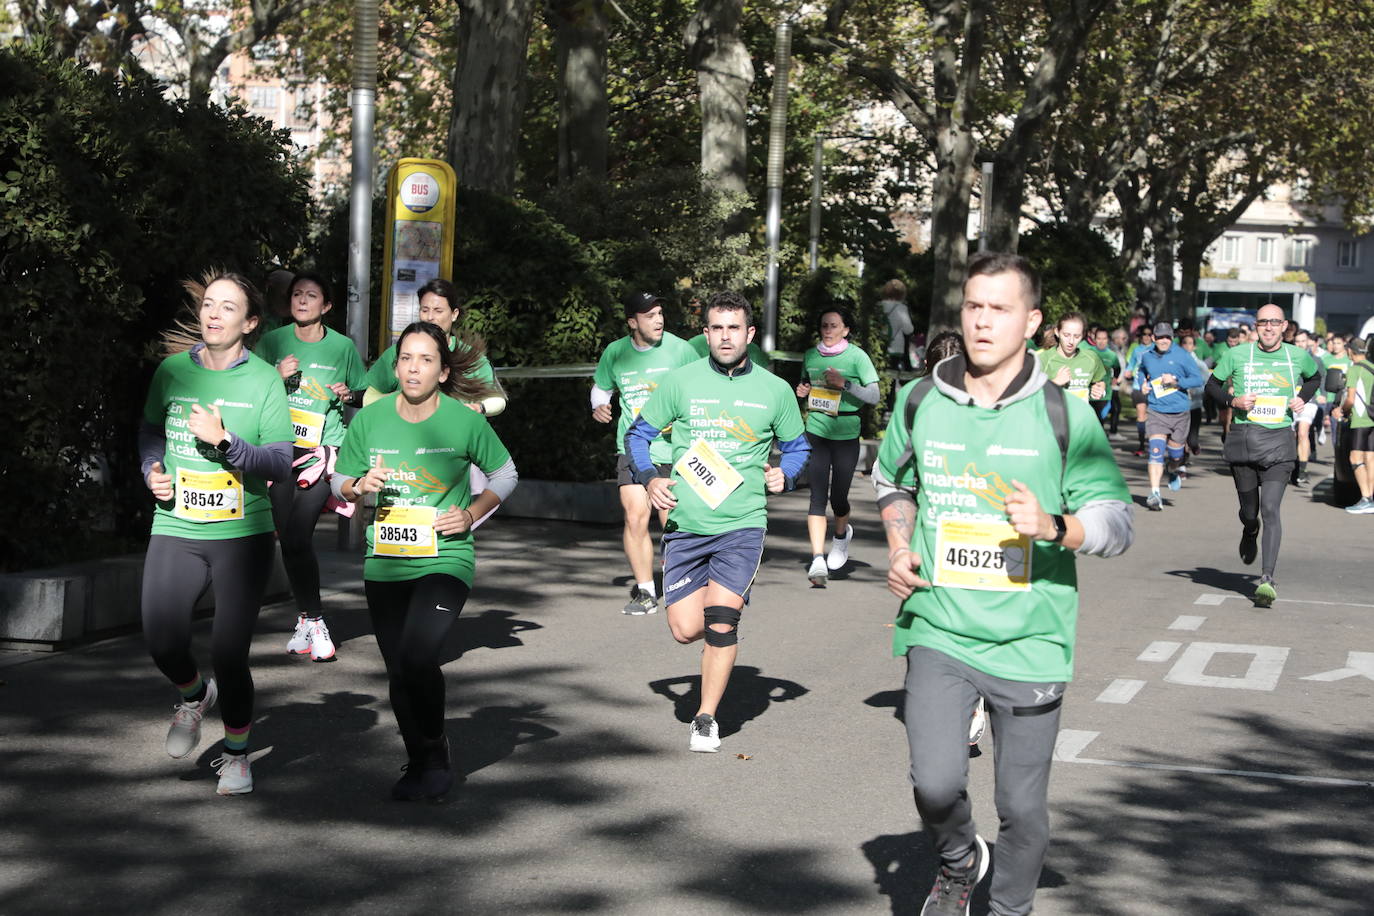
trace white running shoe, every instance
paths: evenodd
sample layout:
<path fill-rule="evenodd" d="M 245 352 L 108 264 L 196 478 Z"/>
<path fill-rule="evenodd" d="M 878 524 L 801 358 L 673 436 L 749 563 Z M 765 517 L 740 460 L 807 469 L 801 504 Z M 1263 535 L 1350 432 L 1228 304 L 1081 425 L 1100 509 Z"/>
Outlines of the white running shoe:
<path fill-rule="evenodd" d="M 1328 438 L 1327 428 L 1323 426 L 1320 431 L 1318 437 L 1318 445 L 1325 445 Z"/>
<path fill-rule="evenodd" d="M 978 744 L 986 729 L 987 721 L 984 697 L 979 696 L 970 724 L 968 745 L 973 746 Z"/>
<path fill-rule="evenodd" d="M 699 714 L 693 720 L 689 727 L 690 731 L 689 750 L 695 752 L 716 753 L 720 746 L 719 729 L 716 720 L 708 714 Z"/>
<path fill-rule="evenodd" d="M 181 759 L 190 754 L 199 743 L 201 722 L 205 714 L 217 701 L 217 688 L 215 680 L 212 678 L 206 682 L 206 693 L 200 702 L 182 702 L 176 706 L 174 716 L 166 737 L 165 748 L 170 757 Z"/>
<path fill-rule="evenodd" d="M 832 543 L 831 548 L 826 558 L 826 564 L 829 570 L 834 571 L 842 569 L 847 564 L 849 547 L 854 533 L 852 526 L 847 525 L 845 535 L 841 537 L 832 537 Z"/>
<path fill-rule="evenodd" d="M 335 660 L 336 648 L 330 636 L 329 631 L 322 617 L 310 621 L 309 640 L 309 649 L 312 661 L 317 662 L 328 662 Z"/>
<path fill-rule="evenodd" d="M 311 626 L 311 622 L 309 618 L 302 614 L 298 618 L 293 634 L 287 645 L 288 654 L 299 655 L 309 654 L 310 650 L 310 641 L 309 637 Z"/>
<path fill-rule="evenodd" d="M 234 755 L 226 752 L 210 763 L 219 776 L 217 795 L 235 795 L 251 793 L 254 789 L 249 754 Z"/>
<path fill-rule="evenodd" d="M 826 559 L 820 556 L 815 556 L 812 561 L 808 571 L 808 579 L 813 586 L 820 587 L 825 587 L 828 579 L 828 571 Z"/>

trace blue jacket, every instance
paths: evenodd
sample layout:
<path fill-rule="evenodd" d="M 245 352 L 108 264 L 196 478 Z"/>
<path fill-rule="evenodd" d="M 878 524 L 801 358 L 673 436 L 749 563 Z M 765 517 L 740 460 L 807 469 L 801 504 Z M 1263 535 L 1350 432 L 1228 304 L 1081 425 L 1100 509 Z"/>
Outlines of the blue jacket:
<path fill-rule="evenodd" d="M 1187 390 L 1204 386 L 1205 382 L 1192 355 L 1175 343 L 1162 355 L 1153 345 L 1140 358 L 1140 369 L 1145 378 L 1149 409 L 1166 414 L 1186 413 L 1192 408 Z M 1173 374 L 1178 382 L 1173 391 L 1160 397 L 1153 381 L 1165 374 Z"/>

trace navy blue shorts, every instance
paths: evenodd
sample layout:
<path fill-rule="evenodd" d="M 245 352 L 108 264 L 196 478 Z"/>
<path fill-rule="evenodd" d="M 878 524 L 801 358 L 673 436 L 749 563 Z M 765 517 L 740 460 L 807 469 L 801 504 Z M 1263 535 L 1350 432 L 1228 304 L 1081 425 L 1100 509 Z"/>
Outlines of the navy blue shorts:
<path fill-rule="evenodd" d="M 704 535 L 678 531 L 664 534 L 662 540 L 664 563 L 664 591 L 665 605 L 670 605 L 687 597 L 711 581 L 746 599 L 761 559 L 765 537 L 765 528 L 747 528 L 715 535 Z"/>

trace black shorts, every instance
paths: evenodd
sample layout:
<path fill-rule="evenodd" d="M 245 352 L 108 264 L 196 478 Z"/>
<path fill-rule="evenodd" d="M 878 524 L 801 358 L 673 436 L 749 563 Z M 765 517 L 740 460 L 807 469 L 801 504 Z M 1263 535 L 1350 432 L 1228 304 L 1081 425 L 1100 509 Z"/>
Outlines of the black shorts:
<path fill-rule="evenodd" d="M 1368 452 L 1374 451 L 1374 426 L 1354 428 L 1349 429 L 1350 439 L 1350 451 Z"/>
<path fill-rule="evenodd" d="M 636 485 L 630 467 L 627 454 L 618 454 L 617 458 L 616 473 L 618 486 L 624 486 Z M 666 477 L 671 477 L 671 464 L 655 464 L 659 476 Z"/>

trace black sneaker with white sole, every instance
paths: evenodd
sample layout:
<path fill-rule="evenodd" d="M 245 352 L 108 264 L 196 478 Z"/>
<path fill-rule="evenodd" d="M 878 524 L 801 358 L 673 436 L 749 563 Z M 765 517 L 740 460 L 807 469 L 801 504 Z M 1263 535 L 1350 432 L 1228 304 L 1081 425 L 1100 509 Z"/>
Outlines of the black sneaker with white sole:
<path fill-rule="evenodd" d="M 937 879 L 928 896 L 921 911 L 921 916 L 966 916 L 973 891 L 986 874 L 990 863 L 990 857 L 986 844 L 981 837 L 976 836 L 971 862 L 963 868 L 955 868 L 942 863 Z"/>

